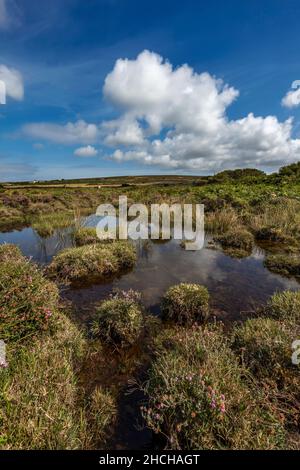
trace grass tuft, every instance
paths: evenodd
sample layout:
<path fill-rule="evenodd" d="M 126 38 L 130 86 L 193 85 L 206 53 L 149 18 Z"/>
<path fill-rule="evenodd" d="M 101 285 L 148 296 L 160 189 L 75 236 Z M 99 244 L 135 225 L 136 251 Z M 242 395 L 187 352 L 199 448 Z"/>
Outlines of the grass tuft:
<path fill-rule="evenodd" d="M 134 344 L 141 334 L 143 327 L 143 316 L 140 304 L 140 296 L 136 291 L 121 292 L 123 291 L 117 293 L 114 297 L 101 303 L 97 310 L 97 317 L 93 325 L 93 330 L 94 334 L 101 337 L 106 342 L 118 346 L 129 346 Z"/>
<path fill-rule="evenodd" d="M 196 321 L 202 321 L 206 320 L 209 314 L 209 294 L 207 289 L 203 285 L 183 283 L 170 287 L 163 298 L 161 306 L 162 316 L 166 319 L 174 321 L 179 324 L 190 324 Z"/>
<path fill-rule="evenodd" d="M 85 245 L 80 247 L 70 248 L 62 251 L 55 256 L 47 269 L 48 275 L 52 278 L 56 278 L 64 282 L 73 282 L 79 280 L 93 281 L 95 278 L 100 279 L 107 278 L 120 273 L 125 270 L 133 267 L 136 260 L 136 252 L 133 245 L 126 241 L 116 241 L 109 244 L 99 244 Z"/>

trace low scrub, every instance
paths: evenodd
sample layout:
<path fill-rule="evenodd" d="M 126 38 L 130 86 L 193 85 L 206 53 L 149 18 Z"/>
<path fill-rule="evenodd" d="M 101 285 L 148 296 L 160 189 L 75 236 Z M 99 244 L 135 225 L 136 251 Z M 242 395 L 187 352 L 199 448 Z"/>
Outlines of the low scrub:
<path fill-rule="evenodd" d="M 197 284 L 192 284 L 183 283 L 170 287 L 164 295 L 161 306 L 161 310 L 163 318 L 174 321 L 179 324 L 190 324 L 194 322 L 202 321 L 206 320 L 209 314 L 209 295 L 208 290 L 204 286 Z"/>
<path fill-rule="evenodd" d="M 263 227 L 259 229 L 258 229 L 255 234 L 257 240 L 281 243 L 284 243 L 293 244 L 294 241 L 293 238 L 285 234 L 281 228 L 271 227 Z"/>
<path fill-rule="evenodd" d="M 58 298 L 58 289 L 53 283 L 46 279 L 36 265 L 32 263 L 22 255 L 18 248 L 12 245 L 1 245 L 0 250 L 0 337 L 6 341 L 15 341 L 48 329 L 57 320 Z"/>
<path fill-rule="evenodd" d="M 55 256 L 46 271 L 50 277 L 54 277 L 64 282 L 73 282 L 77 280 L 84 280 L 91 281 L 96 278 L 97 279 L 106 278 L 121 273 L 122 271 L 133 267 L 136 260 L 136 252 L 134 246 L 130 243 L 126 241 L 116 241 L 109 244 L 99 244 L 85 245 L 80 247 L 70 248 L 62 251 Z"/>
<path fill-rule="evenodd" d="M 86 438 L 87 424 L 80 414 L 77 404 L 76 380 L 72 363 L 83 351 L 83 338 L 78 331 L 65 317 L 61 317 L 56 324 L 56 332 L 52 335 L 42 337 L 29 344 L 22 345 L 17 348 L 7 346 L 8 367 L 1 371 L 0 378 L 1 427 L 0 436 L 0 448 L 5 449 L 73 449 L 82 446 Z"/>
<path fill-rule="evenodd" d="M 229 342 L 219 327 L 212 325 L 206 327 L 188 328 L 176 327 L 163 332 L 157 341 L 155 359 L 149 371 L 149 377 L 142 387 L 149 399 L 148 405 L 141 408 L 148 426 L 155 432 L 167 439 L 166 447 L 173 449 L 267 449 L 282 448 L 284 445 L 285 433 L 279 418 L 264 396 L 263 389 L 258 389 L 253 393 L 252 382 L 230 348 Z"/>
<path fill-rule="evenodd" d="M 97 309 L 97 317 L 93 325 L 93 330 L 94 334 L 101 337 L 105 342 L 119 346 L 128 346 L 134 344 L 141 334 L 143 326 L 143 316 L 140 303 L 140 294 L 134 291 L 123 292 L 119 292 L 110 299 L 102 302 Z"/>

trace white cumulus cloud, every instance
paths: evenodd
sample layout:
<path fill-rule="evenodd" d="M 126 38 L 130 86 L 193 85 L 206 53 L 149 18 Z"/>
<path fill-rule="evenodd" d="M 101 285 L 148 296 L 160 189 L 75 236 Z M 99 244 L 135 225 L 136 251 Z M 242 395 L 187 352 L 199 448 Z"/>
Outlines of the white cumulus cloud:
<path fill-rule="evenodd" d="M 5 83 L 6 95 L 16 100 L 22 100 L 24 96 L 24 90 L 23 79 L 21 74 L 18 70 L 11 68 L 7 67 L 6 65 L 0 64 L 0 80 Z"/>
<path fill-rule="evenodd" d="M 121 112 L 120 118 L 103 123 L 100 131 L 104 133 L 106 144 L 117 147 L 111 156 L 118 161 L 134 160 L 149 165 L 155 165 L 172 169 L 184 169 L 208 171 L 214 171 L 235 166 L 255 166 L 274 167 L 294 161 L 300 157 L 300 139 L 292 139 L 292 119 L 281 122 L 275 116 L 259 117 L 249 113 L 246 117 L 236 120 L 229 120 L 226 114 L 227 107 L 238 97 L 239 91 L 206 72 L 198 74 L 187 65 L 176 68 L 157 54 L 144 50 L 135 60 L 121 59 L 117 60 L 113 69 L 106 78 L 103 90 L 106 99 L 115 104 Z"/>
<path fill-rule="evenodd" d="M 74 155 L 80 157 L 93 157 L 97 155 L 98 153 L 98 152 L 93 146 L 89 145 L 88 146 L 82 147 L 79 148 L 74 151 Z"/>
<path fill-rule="evenodd" d="M 114 104 L 119 113 L 117 118 L 97 124 L 88 123 L 83 120 L 62 125 L 51 123 L 33 123 L 23 126 L 22 133 L 38 141 L 42 140 L 69 145 L 83 145 L 74 152 L 78 156 L 94 156 L 97 151 L 92 145 L 101 143 L 110 148 L 109 155 L 118 162 L 133 160 L 148 165 L 153 165 L 167 169 L 212 172 L 235 167 L 254 167 L 272 168 L 293 162 L 300 158 L 300 139 L 293 138 L 293 122 L 291 118 L 281 122 L 276 116 L 255 116 L 252 112 L 239 119 L 229 120 L 226 109 L 239 97 L 239 91 L 206 72 L 196 73 L 188 64 L 175 68 L 158 54 L 145 50 L 133 60 L 118 58 L 112 70 L 106 77 L 103 89 L 104 98 Z M 281 102 L 288 107 L 295 106 L 300 98 L 300 88 L 288 92 Z"/>
<path fill-rule="evenodd" d="M 298 106 L 300 103 L 300 81 L 293 82 L 292 89 L 288 91 L 284 97 L 283 97 L 281 102 L 284 107 L 290 108 Z"/>

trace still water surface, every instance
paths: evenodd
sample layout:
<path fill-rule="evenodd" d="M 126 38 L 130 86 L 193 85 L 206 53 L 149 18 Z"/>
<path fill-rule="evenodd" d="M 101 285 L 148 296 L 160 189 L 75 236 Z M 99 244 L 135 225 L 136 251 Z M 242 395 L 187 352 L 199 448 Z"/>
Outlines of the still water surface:
<path fill-rule="evenodd" d="M 297 290 L 300 286 L 296 280 L 286 278 L 268 271 L 263 265 L 264 251 L 256 247 L 248 258 L 238 259 L 227 256 L 221 251 L 213 249 L 208 246 L 209 237 L 207 237 L 204 249 L 197 251 L 187 251 L 180 247 L 179 241 L 173 240 L 163 243 L 139 241 L 137 244 L 138 260 L 134 269 L 118 278 L 97 284 L 63 289 L 62 293 L 64 297 L 71 300 L 78 312 L 79 317 L 83 320 L 87 320 L 92 314 L 92 305 L 106 297 L 116 288 L 126 290 L 131 288 L 141 292 L 145 306 L 154 313 L 158 313 L 161 297 L 168 287 L 180 282 L 191 282 L 203 284 L 207 287 L 210 293 L 212 307 L 216 315 L 224 320 L 241 319 L 253 307 L 266 301 L 266 299 L 276 291 L 288 289 Z M 72 233 L 70 229 L 56 230 L 53 236 L 42 238 L 33 228 L 25 228 L 19 231 L 0 233 L 0 243 L 13 243 L 18 245 L 26 256 L 43 265 L 49 263 L 54 255 L 63 248 L 73 245 Z M 85 226 L 95 226 L 99 219 L 93 215 L 85 219 Z"/>

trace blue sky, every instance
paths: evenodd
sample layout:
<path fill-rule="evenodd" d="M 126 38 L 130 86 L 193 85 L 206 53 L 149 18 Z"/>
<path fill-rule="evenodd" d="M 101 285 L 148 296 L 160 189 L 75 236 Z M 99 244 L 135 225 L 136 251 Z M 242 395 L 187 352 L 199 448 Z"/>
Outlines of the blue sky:
<path fill-rule="evenodd" d="M 299 43 L 300 2 L 291 0 L 200 1 L 138 0 L 0 0 L 0 80 L 8 76 L 8 70 L 16 73 L 19 81 L 16 85 L 8 83 L 6 105 L 0 105 L 0 181 L 163 173 L 205 174 L 238 166 L 252 166 L 271 171 L 300 158 L 300 99 L 291 83 L 300 78 Z M 291 99 L 281 102 L 289 91 Z M 120 58 L 120 69 L 115 65 Z"/>

